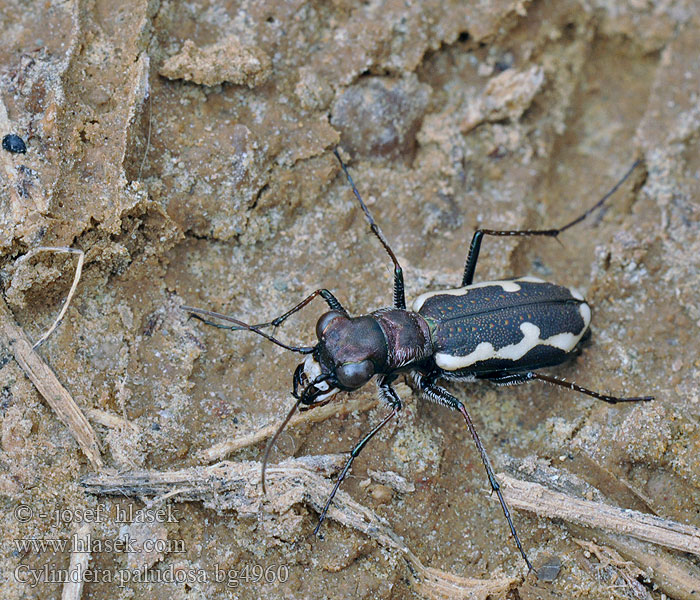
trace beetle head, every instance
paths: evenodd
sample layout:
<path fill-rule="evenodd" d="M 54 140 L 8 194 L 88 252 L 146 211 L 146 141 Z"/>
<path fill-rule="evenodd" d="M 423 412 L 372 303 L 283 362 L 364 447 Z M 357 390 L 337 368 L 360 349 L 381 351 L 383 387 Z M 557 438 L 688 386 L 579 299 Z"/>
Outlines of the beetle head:
<path fill-rule="evenodd" d="M 302 404 L 309 405 L 327 402 L 338 391 L 353 391 L 365 385 L 386 362 L 387 344 L 384 334 L 374 318 L 368 316 L 352 318 L 339 311 L 332 310 L 322 315 L 317 322 L 316 331 L 319 341 L 314 350 L 297 368 L 294 375 L 294 387 L 293 394 Z"/>

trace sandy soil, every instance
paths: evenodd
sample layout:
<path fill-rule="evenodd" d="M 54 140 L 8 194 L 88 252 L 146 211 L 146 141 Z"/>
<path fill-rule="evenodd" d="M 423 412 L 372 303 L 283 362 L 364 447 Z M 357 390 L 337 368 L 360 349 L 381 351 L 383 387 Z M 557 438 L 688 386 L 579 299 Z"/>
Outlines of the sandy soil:
<path fill-rule="evenodd" d="M 613 406 L 539 383 L 507 389 L 478 384 L 449 386 L 468 406 L 497 471 L 548 485 L 575 480 L 568 492 L 699 527 L 700 291 L 700 61 L 700 7 L 691 0 L 560 0 L 313 2 L 36 1 L 0 0 L 0 134 L 17 133 L 27 144 L 26 155 L 0 150 L 0 282 L 2 293 L 0 507 L 2 596 L 6 599 L 61 598 L 61 583 L 31 583 L 30 574 L 69 568 L 69 549 L 25 547 L 22 540 L 68 540 L 77 531 L 105 544 L 130 538 L 165 544 L 148 553 L 96 545 L 87 564 L 100 573 L 83 587 L 82 598 L 444 598 L 421 582 L 401 551 L 330 516 L 323 541 L 309 536 L 318 517 L 308 497 L 270 488 L 264 506 L 196 499 L 170 498 L 176 517 L 143 524 L 117 521 L 117 509 L 143 509 L 148 498 L 85 492 L 85 478 L 110 474 L 162 472 L 205 465 L 203 453 L 216 444 L 242 438 L 282 419 L 293 402 L 289 392 L 298 358 L 249 333 L 219 331 L 190 319 L 178 306 L 192 304 L 258 323 L 279 315 L 318 287 L 329 287 L 353 313 L 367 312 L 391 302 L 391 265 L 371 234 L 330 150 L 340 144 L 361 192 L 403 264 L 409 296 L 459 283 L 472 230 L 550 227 L 565 223 L 598 200 L 639 157 L 643 162 L 603 211 L 554 240 L 486 239 L 476 276 L 479 281 L 527 273 L 579 288 L 594 307 L 592 341 L 575 361 L 550 371 L 592 389 L 618 394 L 656 396 L 653 402 Z M 698 557 L 526 512 L 514 512 L 516 525 L 535 567 L 560 564 L 551 582 L 526 573 L 462 420 L 442 407 L 420 404 L 404 384 L 397 388 L 407 403 L 399 422 L 386 428 L 355 463 L 342 497 L 378 515 L 423 565 L 460 578 L 509 581 L 492 598 L 696 598 L 700 584 Z M 21 260 L 33 247 L 70 246 L 86 253 L 82 276 L 63 323 L 37 351 L 88 419 L 100 448 L 91 460 L 19 364 L 11 320 L 34 341 L 52 324 L 70 288 L 77 259 L 72 255 L 45 253 Z M 380 406 L 296 427 L 281 436 L 271 460 L 345 452 L 387 412 Z M 322 302 L 316 301 L 276 332 L 289 343 L 311 343 Z M 261 460 L 264 441 L 222 457 L 236 462 Z M 106 575 L 126 569 L 152 577 L 150 582 L 109 581 Z M 455 582 L 452 597 L 487 597 Z M 202 575 L 186 581 L 157 581 L 169 573 Z M 352 398 L 372 398 L 373 383 Z M 231 576 L 217 583 L 216 568 Z M 253 581 L 260 569 L 269 581 Z"/>

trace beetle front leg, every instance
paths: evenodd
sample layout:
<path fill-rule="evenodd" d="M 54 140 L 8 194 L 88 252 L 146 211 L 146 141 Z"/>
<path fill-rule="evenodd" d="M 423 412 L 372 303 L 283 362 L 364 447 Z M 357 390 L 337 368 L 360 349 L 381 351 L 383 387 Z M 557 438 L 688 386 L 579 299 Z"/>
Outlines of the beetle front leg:
<path fill-rule="evenodd" d="M 320 515 L 318 523 L 313 531 L 314 535 L 318 535 L 321 525 L 324 520 L 332 502 L 342 482 L 347 475 L 354 460 L 360 453 L 371 439 L 393 418 L 397 416 L 402 407 L 402 401 L 391 386 L 392 379 L 382 378 L 379 382 L 379 397 L 393 407 L 393 411 L 389 414 L 354 446 L 350 453 L 348 460 L 338 477 L 330 495 Z"/>
<path fill-rule="evenodd" d="M 319 294 L 326 302 L 331 310 L 336 310 L 347 316 L 347 312 L 331 292 L 326 289 L 317 289 L 294 307 L 282 315 L 266 323 L 250 325 L 230 316 L 203 309 L 182 305 L 180 308 L 190 313 L 190 315 L 208 325 L 221 329 L 237 331 L 242 330 L 251 331 L 288 350 L 304 354 L 310 354 L 316 348 L 312 346 L 291 346 L 260 330 L 271 326 L 276 327 L 289 317 L 310 303 Z M 235 325 L 225 325 L 203 318 L 206 316 L 233 323 Z"/>
<path fill-rule="evenodd" d="M 453 396 L 443 388 L 432 382 L 426 377 L 414 372 L 413 379 L 416 384 L 421 395 L 428 400 L 460 412 L 464 418 L 484 465 L 491 488 L 497 495 L 516 545 L 527 565 L 530 571 L 535 571 L 524 550 L 514 525 L 507 505 L 504 499 L 489 458 L 470 417 L 463 403 Z"/>

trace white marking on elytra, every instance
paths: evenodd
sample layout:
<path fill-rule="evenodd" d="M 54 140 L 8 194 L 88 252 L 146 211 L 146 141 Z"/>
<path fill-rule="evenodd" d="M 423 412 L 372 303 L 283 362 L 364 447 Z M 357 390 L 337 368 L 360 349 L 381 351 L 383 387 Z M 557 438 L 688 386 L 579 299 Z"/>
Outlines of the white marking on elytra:
<path fill-rule="evenodd" d="M 312 354 L 308 354 L 304 361 L 304 374 L 309 382 L 313 381 L 317 377 L 322 374 L 322 370 L 320 364 L 314 359 Z M 318 396 L 314 400 L 314 402 L 319 402 L 334 395 L 338 391 L 337 387 L 329 390 L 330 387 L 326 381 L 315 384 L 316 388 L 322 391 L 328 391 L 328 393 Z"/>
<path fill-rule="evenodd" d="M 521 277 L 515 278 L 515 279 L 511 281 L 519 282 L 540 283 L 546 283 L 545 281 L 539 278 L 532 276 L 523 276 Z"/>
<path fill-rule="evenodd" d="M 544 339 L 540 339 L 540 328 L 531 322 L 524 322 L 519 326 L 524 336 L 519 342 L 497 349 L 489 342 L 482 342 L 469 354 L 465 356 L 458 356 L 442 353 L 435 353 L 435 361 L 438 367 L 447 371 L 453 371 L 471 366 L 479 362 L 491 359 L 503 359 L 516 361 L 523 357 L 526 353 L 539 345 L 546 345 L 558 348 L 566 352 L 573 350 L 587 328 L 587 323 L 578 335 L 568 332 L 559 333 Z"/>
<path fill-rule="evenodd" d="M 577 289 L 573 288 L 568 288 L 568 290 L 572 296 L 574 298 L 581 301 L 585 301 L 583 296 Z"/>
<path fill-rule="evenodd" d="M 415 299 L 412 306 L 414 312 L 418 312 L 426 301 L 430 298 L 439 295 L 447 295 L 462 296 L 469 290 L 474 289 L 497 286 L 501 287 L 503 291 L 511 293 L 520 291 L 521 287 L 517 282 L 546 283 L 542 280 L 534 277 L 527 276 L 511 280 L 505 280 L 481 282 L 460 288 L 448 289 L 424 293 Z"/>
<path fill-rule="evenodd" d="M 583 331 L 587 330 L 590 324 L 591 320 L 591 311 L 590 307 L 587 303 L 583 302 L 579 305 L 579 311 L 584 323 Z"/>

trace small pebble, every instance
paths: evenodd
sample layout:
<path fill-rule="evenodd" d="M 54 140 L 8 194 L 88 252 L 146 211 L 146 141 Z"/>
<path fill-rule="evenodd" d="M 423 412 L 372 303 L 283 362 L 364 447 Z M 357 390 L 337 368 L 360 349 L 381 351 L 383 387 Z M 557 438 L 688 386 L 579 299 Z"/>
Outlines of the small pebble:
<path fill-rule="evenodd" d="M 8 134 L 3 137 L 2 142 L 2 148 L 7 151 L 13 153 L 20 153 L 24 154 L 27 151 L 25 142 L 22 138 L 15 134 Z"/>
<path fill-rule="evenodd" d="M 549 582 L 554 581 L 559 574 L 562 566 L 562 563 L 559 557 L 553 556 L 549 556 L 537 569 L 537 577 L 540 581 Z"/>
<path fill-rule="evenodd" d="M 391 488 L 385 485 L 381 484 L 377 484 L 370 489 L 370 494 L 374 500 L 381 504 L 385 504 L 391 501 L 393 496 L 393 492 Z"/>

